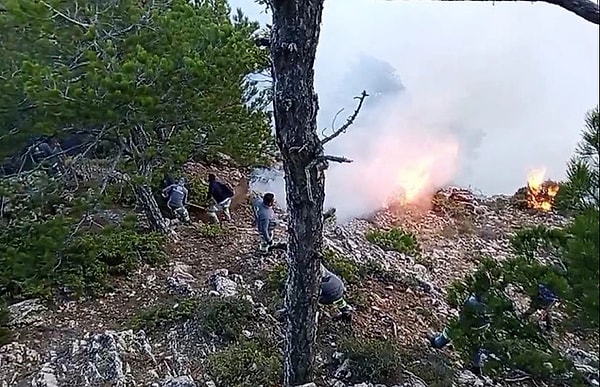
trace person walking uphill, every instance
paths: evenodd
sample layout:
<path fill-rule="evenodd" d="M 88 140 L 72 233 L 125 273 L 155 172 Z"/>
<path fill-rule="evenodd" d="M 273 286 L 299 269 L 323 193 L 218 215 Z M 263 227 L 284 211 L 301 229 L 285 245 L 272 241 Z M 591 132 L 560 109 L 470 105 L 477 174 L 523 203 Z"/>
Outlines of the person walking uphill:
<path fill-rule="evenodd" d="M 214 223 L 219 223 L 217 212 L 221 209 L 225 216 L 226 221 L 231 221 L 230 208 L 234 194 L 233 190 L 225 184 L 218 181 L 217 180 L 215 175 L 211 173 L 208 177 L 209 184 L 208 188 L 207 201 L 212 199 L 213 203 L 208 210 L 208 214 Z"/>
<path fill-rule="evenodd" d="M 268 253 L 270 248 L 274 245 L 274 230 L 277 224 L 276 215 L 273 208 L 275 200 L 274 194 L 270 193 L 265 193 L 262 199 L 256 199 L 253 205 L 255 212 L 257 229 L 261 240 L 259 250 L 262 253 Z"/>

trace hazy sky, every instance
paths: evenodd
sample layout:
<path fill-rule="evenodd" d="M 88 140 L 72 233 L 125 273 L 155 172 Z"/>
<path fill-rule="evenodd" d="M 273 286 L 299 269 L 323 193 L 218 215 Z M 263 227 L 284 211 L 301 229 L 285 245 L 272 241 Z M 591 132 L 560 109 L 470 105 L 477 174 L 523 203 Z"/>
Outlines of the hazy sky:
<path fill-rule="evenodd" d="M 390 181 L 401 182 L 419 166 L 426 169 L 430 185 L 454 183 L 474 187 L 486 193 L 512 193 L 525 182 L 527 171 L 535 167 L 546 167 L 550 178 L 560 179 L 578 140 L 585 112 L 597 104 L 599 99 L 599 31 L 598 27 L 559 7 L 539 2 L 450 2 L 351 0 L 326 0 L 316 67 L 316 86 L 320 96 L 322 111 L 330 112 L 352 103 L 352 97 L 370 85 L 360 83 L 366 79 L 354 69 L 349 82 L 347 73 L 360 55 L 371 56 L 391 64 L 406 89 L 402 96 L 388 98 L 385 102 L 373 102 L 365 118 L 326 150 L 356 159 L 356 164 L 332 167 L 328 176 L 327 198 L 339 203 L 347 192 L 358 184 L 380 184 L 391 190 Z M 250 0 L 231 0 L 232 7 L 241 7 L 247 15 L 264 23 L 270 21 L 270 16 Z M 348 211 L 366 210 L 382 198 L 374 196 L 374 188 L 365 188 L 367 192 L 359 193 Z M 322 126 L 331 123 L 331 117 L 320 116 Z"/>

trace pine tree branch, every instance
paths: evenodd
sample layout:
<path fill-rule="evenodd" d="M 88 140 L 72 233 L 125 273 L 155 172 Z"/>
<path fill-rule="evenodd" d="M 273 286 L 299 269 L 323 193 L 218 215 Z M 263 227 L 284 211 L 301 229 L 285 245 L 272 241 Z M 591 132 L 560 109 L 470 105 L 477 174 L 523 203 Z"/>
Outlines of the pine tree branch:
<path fill-rule="evenodd" d="M 596 25 L 600 25 L 600 12 L 598 3 L 590 0 L 526 0 L 532 2 L 544 2 L 550 4 L 556 5 L 575 14 L 580 17 Z M 496 2 L 519 1 L 526 1 L 524 0 L 438 0 L 441 1 L 477 1 L 482 2 L 486 1 L 488 2 L 492 1 Z"/>
<path fill-rule="evenodd" d="M 370 95 L 367 92 L 363 90 L 362 95 L 354 98 L 359 100 L 358 104 L 352 115 L 348 117 L 348 118 L 345 124 L 339 128 L 340 129 L 335 130 L 333 134 L 321 140 L 321 145 L 323 145 L 334 139 L 343 133 L 352 125 L 361 109 L 365 99 Z"/>

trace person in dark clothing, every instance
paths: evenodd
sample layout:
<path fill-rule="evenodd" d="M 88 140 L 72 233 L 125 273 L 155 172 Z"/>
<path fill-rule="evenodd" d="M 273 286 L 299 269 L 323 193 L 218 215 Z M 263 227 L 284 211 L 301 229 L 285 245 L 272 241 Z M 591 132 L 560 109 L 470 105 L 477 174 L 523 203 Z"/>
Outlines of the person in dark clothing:
<path fill-rule="evenodd" d="M 338 309 L 338 313 L 332 318 L 335 320 L 339 319 L 350 320 L 354 309 L 348 304 L 344 298 L 344 294 L 346 289 L 344 284 L 340 277 L 339 277 L 330 271 L 322 264 L 320 265 L 321 271 L 321 281 L 319 303 L 326 305 L 333 305 Z"/>
<path fill-rule="evenodd" d="M 207 200 L 212 200 L 213 204 L 209 207 L 208 214 L 214 223 L 219 223 L 217 212 L 222 209 L 227 221 L 231 221 L 230 208 L 234 194 L 233 190 L 225 184 L 217 181 L 215 174 L 209 174 L 208 177 L 209 184 L 207 196 Z"/>
<path fill-rule="evenodd" d="M 256 220 L 256 224 L 259 234 L 261 240 L 259 248 L 261 253 L 268 253 L 270 248 L 274 245 L 274 231 L 277 224 L 276 215 L 273 208 L 274 207 L 275 199 L 274 194 L 270 193 L 265 193 L 262 199 L 257 198 L 253 204 Z"/>
<path fill-rule="evenodd" d="M 531 303 L 527 311 L 524 312 L 523 317 L 528 318 L 537 311 L 542 311 L 542 318 L 545 324 L 545 328 L 548 332 L 552 330 L 552 324 L 551 309 L 558 303 L 559 299 L 555 292 L 550 289 L 547 285 L 542 284 L 538 284 L 536 297 L 532 299 Z"/>
<path fill-rule="evenodd" d="M 185 181 L 182 177 L 176 184 L 172 184 L 165 188 L 162 192 L 163 197 L 168 198 L 167 205 L 175 215 L 181 218 L 185 222 L 189 222 L 190 220 L 189 214 L 186 207 L 188 195 L 188 191 L 185 185 Z"/>
<path fill-rule="evenodd" d="M 464 330 L 470 330 L 472 334 L 473 345 L 475 349 L 473 354 L 473 358 L 470 369 L 475 375 L 481 375 L 484 361 L 488 353 L 483 347 L 483 335 L 490 324 L 490 319 L 486 311 L 487 306 L 482 295 L 471 294 L 465 301 L 459 315 L 459 323 Z M 444 328 L 442 332 L 438 334 L 433 334 L 429 336 L 431 346 L 435 348 L 440 349 L 449 344 L 452 340 L 448 328 Z"/>
<path fill-rule="evenodd" d="M 61 153 L 62 149 L 59 143 L 56 139 L 51 139 L 47 142 L 42 142 L 37 145 L 34 149 L 33 157 L 36 162 L 46 166 L 50 169 L 51 172 L 57 174 L 62 173 L 63 169 Z"/>
<path fill-rule="evenodd" d="M 331 318 L 334 320 L 341 320 L 350 321 L 354 310 L 345 300 L 344 295 L 346 289 L 342 279 L 330 271 L 322 264 L 320 265 L 321 275 L 321 283 L 320 288 L 319 303 L 323 305 L 332 305 L 336 307 L 339 312 Z M 279 319 L 283 318 L 287 312 L 284 307 L 276 312 Z"/>

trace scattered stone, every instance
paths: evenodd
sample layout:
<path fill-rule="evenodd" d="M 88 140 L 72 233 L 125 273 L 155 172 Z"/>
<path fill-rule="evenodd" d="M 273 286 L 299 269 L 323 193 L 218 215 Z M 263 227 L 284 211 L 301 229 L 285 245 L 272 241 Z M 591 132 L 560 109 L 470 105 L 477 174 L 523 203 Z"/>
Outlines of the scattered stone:
<path fill-rule="evenodd" d="M 160 386 L 163 387 L 197 387 L 197 385 L 191 377 L 187 376 L 178 376 L 180 377 L 170 378 L 162 382 Z M 207 386 L 211 386 L 208 384 L 207 382 Z"/>
<path fill-rule="evenodd" d="M 234 296 L 238 293 L 237 289 L 238 285 L 233 279 L 228 278 L 228 273 L 229 274 L 227 269 L 219 269 L 212 274 L 209 278 L 209 284 L 214 292 L 223 297 L 229 297 Z"/>
<path fill-rule="evenodd" d="M 167 279 L 167 283 L 172 290 L 177 294 L 188 296 L 192 295 L 194 291 L 192 284 L 196 282 L 195 278 L 189 273 L 190 269 L 189 266 L 179 262 L 175 262 L 171 275 Z"/>
<path fill-rule="evenodd" d="M 9 326 L 15 328 L 30 326 L 39 326 L 44 319 L 44 313 L 47 312 L 47 308 L 42 303 L 39 299 L 29 299 L 9 306 L 10 319 Z"/>

